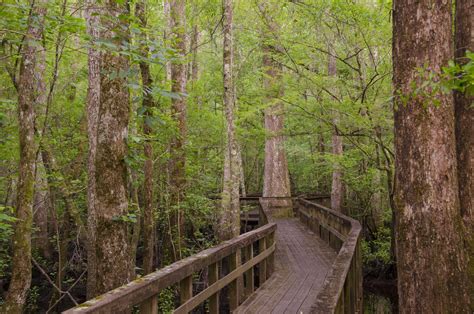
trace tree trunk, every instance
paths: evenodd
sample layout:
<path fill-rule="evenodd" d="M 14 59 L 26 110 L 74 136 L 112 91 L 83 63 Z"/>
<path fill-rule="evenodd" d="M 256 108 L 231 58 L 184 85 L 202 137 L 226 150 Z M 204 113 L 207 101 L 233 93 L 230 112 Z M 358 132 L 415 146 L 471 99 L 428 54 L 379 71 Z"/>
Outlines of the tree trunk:
<path fill-rule="evenodd" d="M 474 96 L 459 93 L 455 93 L 455 115 L 458 169 L 459 193 L 460 198 L 461 214 L 463 216 L 465 225 L 469 258 L 469 277 L 471 284 L 471 307 L 474 307 L 474 107 L 471 106 L 474 102 Z M 474 3 L 470 0 L 456 0 L 455 47 L 456 47 L 455 56 L 460 64 L 466 62 L 465 57 L 466 49 L 474 53 Z"/>
<path fill-rule="evenodd" d="M 430 67 L 426 70 L 440 73 L 441 69 L 453 56 L 452 45 L 452 5 L 451 1 L 426 1 L 396 0 L 394 4 L 394 37 L 393 52 L 395 100 L 395 138 L 396 158 L 395 162 L 396 176 L 395 203 L 397 208 L 396 225 L 399 300 L 401 313 L 467 313 L 469 309 L 469 297 L 467 293 L 466 263 L 459 205 L 454 129 L 454 107 L 452 95 L 438 93 L 434 95 L 414 92 L 412 83 L 420 86 L 424 78 L 419 76 L 419 68 Z M 439 106 L 434 106 L 434 101 L 439 102 Z"/>
<path fill-rule="evenodd" d="M 171 74 L 172 86 L 171 91 L 178 96 L 172 99 L 172 114 L 177 126 L 177 131 L 171 140 L 170 151 L 170 197 L 173 210 L 171 217 L 172 251 L 169 257 L 176 261 L 181 258 L 181 253 L 184 240 L 184 215 L 181 203 L 184 201 L 186 180 L 185 173 L 185 146 L 187 129 L 186 124 L 186 100 L 185 96 L 186 88 L 186 67 L 184 61 L 186 50 L 185 15 L 185 0 L 170 0 L 170 7 L 171 38 L 172 47 L 178 56 L 178 60 L 171 64 Z"/>
<path fill-rule="evenodd" d="M 344 187 L 342 179 L 342 168 L 338 160 L 334 163 L 332 175 L 331 194 L 331 209 L 341 212 L 344 198 Z M 337 129 L 339 122 L 339 111 L 334 113 L 333 123 L 334 125 L 332 137 L 332 153 L 335 157 L 340 158 L 343 153 L 343 147 L 342 136 L 339 135 Z M 337 71 L 335 53 L 334 49 L 330 43 L 328 51 L 329 50 L 330 54 L 328 56 L 328 76 L 332 77 L 335 79 L 337 75 Z"/>
<path fill-rule="evenodd" d="M 275 61 L 273 56 L 280 52 L 281 48 L 273 45 L 271 39 L 278 34 L 279 26 L 275 23 L 270 15 L 271 10 L 267 7 L 267 3 L 262 3 L 259 7 L 266 21 L 266 27 L 264 37 L 265 42 L 263 45 L 263 64 L 265 73 L 264 82 L 264 88 L 268 103 L 274 103 L 266 108 L 264 114 L 266 136 L 265 145 L 264 177 L 263 190 L 263 197 L 290 197 L 291 195 L 288 167 L 284 145 L 285 139 L 283 134 L 284 128 L 284 109 L 282 101 L 275 101 L 283 95 L 283 88 L 281 84 L 281 66 L 276 59 Z M 282 207 L 282 213 L 287 214 L 291 214 L 291 201 L 285 200 L 272 200 L 268 205 Z"/>
<path fill-rule="evenodd" d="M 235 105 L 233 73 L 233 9 L 232 0 L 223 0 L 223 39 L 223 72 L 224 94 L 224 106 L 226 121 L 226 135 L 227 139 L 224 154 L 224 169 L 221 216 L 219 226 L 219 238 L 222 240 L 227 240 L 240 235 L 240 201 L 239 197 L 240 175 L 237 141 L 235 131 Z"/>
<path fill-rule="evenodd" d="M 51 258 L 51 248 L 49 244 L 48 223 L 48 214 L 50 210 L 50 199 L 48 187 L 48 183 L 46 179 L 46 173 L 41 156 L 38 156 L 36 163 L 36 173 L 33 212 L 34 224 L 36 229 L 33 245 L 39 251 L 42 256 L 47 259 Z"/>
<path fill-rule="evenodd" d="M 96 194 L 95 165 L 95 161 L 97 149 L 97 134 L 100 99 L 100 52 L 92 47 L 88 51 L 88 76 L 87 109 L 86 108 L 87 121 L 88 145 L 89 143 L 87 170 L 87 234 L 88 238 L 87 251 L 87 298 L 90 299 L 97 295 L 96 285 L 97 267 L 96 246 L 97 232 Z M 99 10 L 96 9 L 97 3 L 93 0 L 88 0 L 85 12 L 87 24 L 87 32 L 91 39 L 93 46 L 95 42 L 100 36 L 99 31 Z"/>
<path fill-rule="evenodd" d="M 28 26 L 23 43 L 18 88 L 18 111 L 20 156 L 17 191 L 16 214 L 17 221 L 14 228 L 13 243 L 12 272 L 11 280 L 5 302 L 0 312 L 13 313 L 21 313 L 26 301 L 27 295 L 31 282 L 31 238 L 32 228 L 35 174 L 37 144 L 35 137 L 35 108 L 41 97 L 38 92 L 38 84 L 35 79 L 35 73 L 39 49 L 43 34 L 43 24 L 46 13 L 46 1 L 41 0 L 32 4 L 31 12 L 28 21 Z"/>
<path fill-rule="evenodd" d="M 48 213 L 51 208 L 50 197 L 48 188 L 47 175 L 42 158 L 38 154 L 36 162 L 36 170 L 35 179 L 33 216 L 35 228 L 36 228 L 34 246 L 39 249 L 43 257 L 47 258 L 51 258 L 51 248 L 49 244 L 48 227 Z M 37 53 L 36 68 L 34 73 L 37 86 L 36 109 L 35 108 L 36 119 L 46 119 L 47 96 L 45 76 L 46 62 L 46 54 L 44 45 L 42 45 L 40 50 Z M 45 136 L 43 133 L 41 136 Z"/>
<path fill-rule="evenodd" d="M 97 275 L 96 290 L 100 294 L 127 283 L 130 279 L 131 270 L 134 266 L 129 257 L 128 226 L 122 217 L 128 214 L 127 179 L 127 168 L 125 162 L 127 151 L 126 139 L 127 139 L 130 108 L 126 74 L 129 70 L 128 60 L 124 56 L 108 51 L 103 51 L 100 58 L 100 101 L 97 134 L 97 149 L 95 161 L 95 198 L 95 204 L 97 229 L 96 240 Z M 127 14 L 126 5 L 110 0 L 105 3 L 104 11 L 101 15 L 101 23 L 103 28 L 102 39 L 109 41 L 118 47 L 128 40 L 128 31 L 125 25 L 116 26 L 116 22 L 121 14 Z"/>
<path fill-rule="evenodd" d="M 144 170 L 144 197 L 143 201 L 144 205 L 143 214 L 143 234 L 144 248 L 143 265 L 144 273 L 147 274 L 153 271 L 154 267 L 155 226 L 153 204 L 153 148 L 150 139 L 147 138 L 144 145 L 144 153 L 145 157 Z M 147 117 L 151 117 L 154 104 L 153 98 L 151 92 L 153 82 L 151 76 L 149 63 L 142 61 L 140 67 L 142 82 L 142 90 L 143 96 L 142 105 L 145 109 L 145 116 L 143 126 L 143 132 L 145 137 L 149 137 L 152 132 L 151 126 L 147 121 Z M 136 5 L 136 14 L 140 21 L 141 27 L 146 28 L 147 23 L 145 1 L 139 1 Z M 147 36 L 144 30 L 141 34 L 141 53 L 144 58 L 148 58 L 149 51 L 147 41 Z"/>

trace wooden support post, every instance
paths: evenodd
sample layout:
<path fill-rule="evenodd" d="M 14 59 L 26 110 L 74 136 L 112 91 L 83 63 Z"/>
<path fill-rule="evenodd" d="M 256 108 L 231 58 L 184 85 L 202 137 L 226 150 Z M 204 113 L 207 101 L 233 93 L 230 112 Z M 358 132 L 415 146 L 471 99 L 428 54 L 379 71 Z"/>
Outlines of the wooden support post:
<path fill-rule="evenodd" d="M 219 271 L 218 262 L 209 265 L 208 270 L 208 275 L 209 285 L 211 285 L 217 281 L 219 280 Z M 217 292 L 209 298 L 209 313 L 212 314 L 218 314 L 219 312 L 219 292 Z"/>
<path fill-rule="evenodd" d="M 140 313 L 147 314 L 154 314 L 158 313 L 158 295 L 156 295 L 151 297 L 142 303 L 140 305 Z"/>
<path fill-rule="evenodd" d="M 266 280 L 267 278 L 267 259 L 264 259 L 259 265 L 259 287 L 261 287 Z M 259 240 L 259 252 L 261 253 L 266 250 L 266 238 L 264 237 Z"/>
<path fill-rule="evenodd" d="M 244 274 L 245 278 L 245 280 L 244 299 L 247 299 L 254 291 L 254 268 L 252 267 Z M 253 244 L 249 244 L 245 249 L 245 262 L 249 261 L 253 259 Z"/>
<path fill-rule="evenodd" d="M 271 255 L 268 256 L 266 264 L 266 278 L 268 279 L 272 274 L 274 270 L 274 252 L 272 252 Z M 274 233 L 270 233 L 267 237 L 266 244 L 266 248 L 268 248 L 272 246 L 274 242 Z"/>
<path fill-rule="evenodd" d="M 193 275 L 189 276 L 180 281 L 180 298 L 181 304 L 185 303 L 187 301 L 192 298 L 193 294 L 192 287 L 193 289 L 192 282 L 192 276 Z"/>
<path fill-rule="evenodd" d="M 238 307 L 239 303 L 239 282 L 238 277 L 236 280 L 232 281 L 229 285 L 229 307 L 231 312 L 233 311 Z M 229 255 L 229 272 L 232 272 L 234 270 L 239 266 L 240 262 L 240 253 L 238 248 L 238 251 Z"/>

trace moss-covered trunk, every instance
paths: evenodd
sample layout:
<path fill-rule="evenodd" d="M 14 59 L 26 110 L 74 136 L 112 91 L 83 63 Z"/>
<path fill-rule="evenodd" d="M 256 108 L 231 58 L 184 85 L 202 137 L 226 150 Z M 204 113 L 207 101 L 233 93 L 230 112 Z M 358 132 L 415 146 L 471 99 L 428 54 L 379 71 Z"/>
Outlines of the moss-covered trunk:
<path fill-rule="evenodd" d="M 13 239 L 12 275 L 5 303 L 0 312 L 11 313 L 20 313 L 25 305 L 29 288 L 31 284 L 31 240 L 33 213 L 33 204 L 37 143 L 35 136 L 35 121 L 36 117 L 35 108 L 44 97 L 39 93 L 37 80 L 35 76 L 38 54 L 41 47 L 41 42 L 43 34 L 44 20 L 46 13 L 46 1 L 41 0 L 33 3 L 28 21 L 28 27 L 23 42 L 21 57 L 20 73 L 18 85 L 18 117 L 19 127 L 20 157 L 18 177 L 16 209 L 16 220 Z"/>
<path fill-rule="evenodd" d="M 88 51 L 88 78 L 87 105 L 86 109 L 88 142 L 89 145 L 87 167 L 87 234 L 87 299 L 97 296 L 96 286 L 97 264 L 95 244 L 97 236 L 96 225 L 96 201 L 95 160 L 97 149 L 97 133 L 100 98 L 100 52 L 93 47 L 94 43 L 99 37 L 99 17 L 97 13 L 97 5 L 95 0 L 88 0 L 85 12 L 87 27 L 87 32 L 91 39 L 91 46 Z"/>
<path fill-rule="evenodd" d="M 111 51 L 101 52 L 100 69 L 100 103 L 98 117 L 97 140 L 97 149 L 95 161 L 95 206 L 97 221 L 96 257 L 97 263 L 96 289 L 98 294 L 111 290 L 128 282 L 134 266 L 129 256 L 129 239 L 128 224 L 124 218 L 128 214 L 127 171 L 125 160 L 127 153 L 127 140 L 130 109 L 127 81 L 129 65 L 126 57 Z M 126 6 L 115 1 L 111 0 L 105 2 L 103 13 L 101 14 L 102 40 L 106 40 L 115 45 L 116 49 L 120 51 L 122 46 L 128 39 L 127 24 L 126 26 L 121 18 L 121 23 L 117 23 L 119 16 L 128 13 Z"/>
<path fill-rule="evenodd" d="M 186 163 L 185 148 L 187 129 L 186 122 L 186 100 L 185 96 L 187 79 L 186 65 L 184 61 L 186 52 L 185 5 L 185 0 L 170 0 L 170 25 L 171 31 L 170 38 L 173 48 L 176 52 L 178 58 L 171 65 L 171 78 L 172 84 L 171 91 L 177 95 L 172 101 L 172 115 L 177 127 L 175 134 L 171 140 L 170 147 L 170 162 L 169 166 L 170 178 L 170 202 L 172 209 L 170 220 L 170 239 L 168 239 L 165 249 L 168 258 L 174 260 L 180 259 L 184 242 L 184 211 L 182 203 L 184 202 L 186 179 L 185 172 Z"/>
<path fill-rule="evenodd" d="M 438 93 L 434 94 L 429 89 L 415 90 L 413 86 L 419 86 L 427 78 L 420 75 L 420 69 L 434 73 L 440 73 L 441 69 L 453 57 L 452 44 L 452 1 L 427 1 L 396 0 L 394 4 L 394 38 L 393 49 L 395 101 L 395 121 L 396 175 L 395 204 L 397 208 L 396 225 L 399 300 L 401 313 L 468 313 L 468 300 L 466 275 L 467 259 L 464 250 L 461 217 L 459 208 L 454 127 L 454 103 L 452 95 Z"/>
<path fill-rule="evenodd" d="M 154 268 L 155 227 L 153 200 L 153 149 L 151 139 L 147 139 L 143 147 L 145 156 L 144 169 L 143 201 L 144 205 L 143 212 L 143 241 L 144 245 L 143 268 L 145 274 L 152 272 Z M 152 128 L 146 117 L 151 117 L 154 104 L 153 98 L 151 92 L 153 82 L 150 71 L 150 65 L 146 62 L 142 61 L 140 64 L 140 69 L 142 81 L 142 88 L 143 94 L 142 105 L 145 109 L 145 117 L 143 120 L 143 132 L 146 137 L 152 135 Z M 146 8 L 145 1 L 139 1 L 136 5 L 136 14 L 140 21 L 142 27 L 146 28 L 147 23 L 146 14 Z M 146 33 L 141 32 L 141 53 L 144 58 L 148 58 L 149 51 Z"/>
<path fill-rule="evenodd" d="M 240 175 L 237 140 L 235 130 L 235 103 L 233 69 L 233 9 L 231 0 L 223 0 L 224 13 L 223 26 L 223 72 L 224 94 L 224 109 L 226 121 L 226 146 L 224 150 L 224 167 L 222 200 L 222 204 L 218 234 L 221 240 L 227 240 L 239 235 L 240 231 L 240 201 L 239 197 Z"/>

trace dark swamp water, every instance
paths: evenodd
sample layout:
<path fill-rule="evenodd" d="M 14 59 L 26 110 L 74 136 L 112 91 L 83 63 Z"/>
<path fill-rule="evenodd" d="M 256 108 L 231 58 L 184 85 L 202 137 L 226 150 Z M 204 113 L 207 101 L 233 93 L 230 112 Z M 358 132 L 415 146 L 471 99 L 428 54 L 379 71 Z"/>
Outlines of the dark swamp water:
<path fill-rule="evenodd" d="M 388 281 L 382 280 L 372 279 L 370 280 L 364 280 L 364 301 L 363 299 L 364 313 L 367 314 L 398 314 L 398 300 L 396 284 L 394 281 Z"/>

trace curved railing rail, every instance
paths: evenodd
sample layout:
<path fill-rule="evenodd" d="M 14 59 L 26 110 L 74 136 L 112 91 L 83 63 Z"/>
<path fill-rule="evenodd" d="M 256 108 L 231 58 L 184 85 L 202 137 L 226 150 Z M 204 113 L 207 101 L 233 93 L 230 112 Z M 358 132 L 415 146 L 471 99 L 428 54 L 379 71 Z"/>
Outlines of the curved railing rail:
<path fill-rule="evenodd" d="M 326 278 L 322 288 L 312 309 L 312 313 L 362 313 L 362 267 L 360 241 L 360 237 L 361 227 L 359 222 L 331 209 L 307 200 L 298 198 L 295 204 L 297 214 L 302 222 L 306 225 L 322 239 L 328 243 L 338 254 Z"/>
<path fill-rule="evenodd" d="M 255 278 L 258 278 L 258 286 L 262 285 L 274 270 L 274 253 L 275 249 L 274 236 L 277 224 L 268 223 L 252 231 L 243 234 L 235 238 L 186 258 L 113 290 L 68 310 L 62 313 L 70 314 L 75 313 L 101 313 L 130 312 L 134 306 L 140 306 L 140 313 L 158 313 L 158 296 L 160 292 L 169 287 L 179 284 L 180 303 L 179 307 L 175 309 L 173 313 L 188 313 L 208 300 L 208 307 L 209 313 L 219 313 L 219 294 L 224 287 L 228 287 L 228 298 L 230 311 L 237 308 L 246 298 L 252 294 L 256 286 Z M 207 268 L 209 285 L 197 294 L 193 296 L 193 274 Z M 227 274 L 223 274 L 223 260 L 226 260 Z"/>

